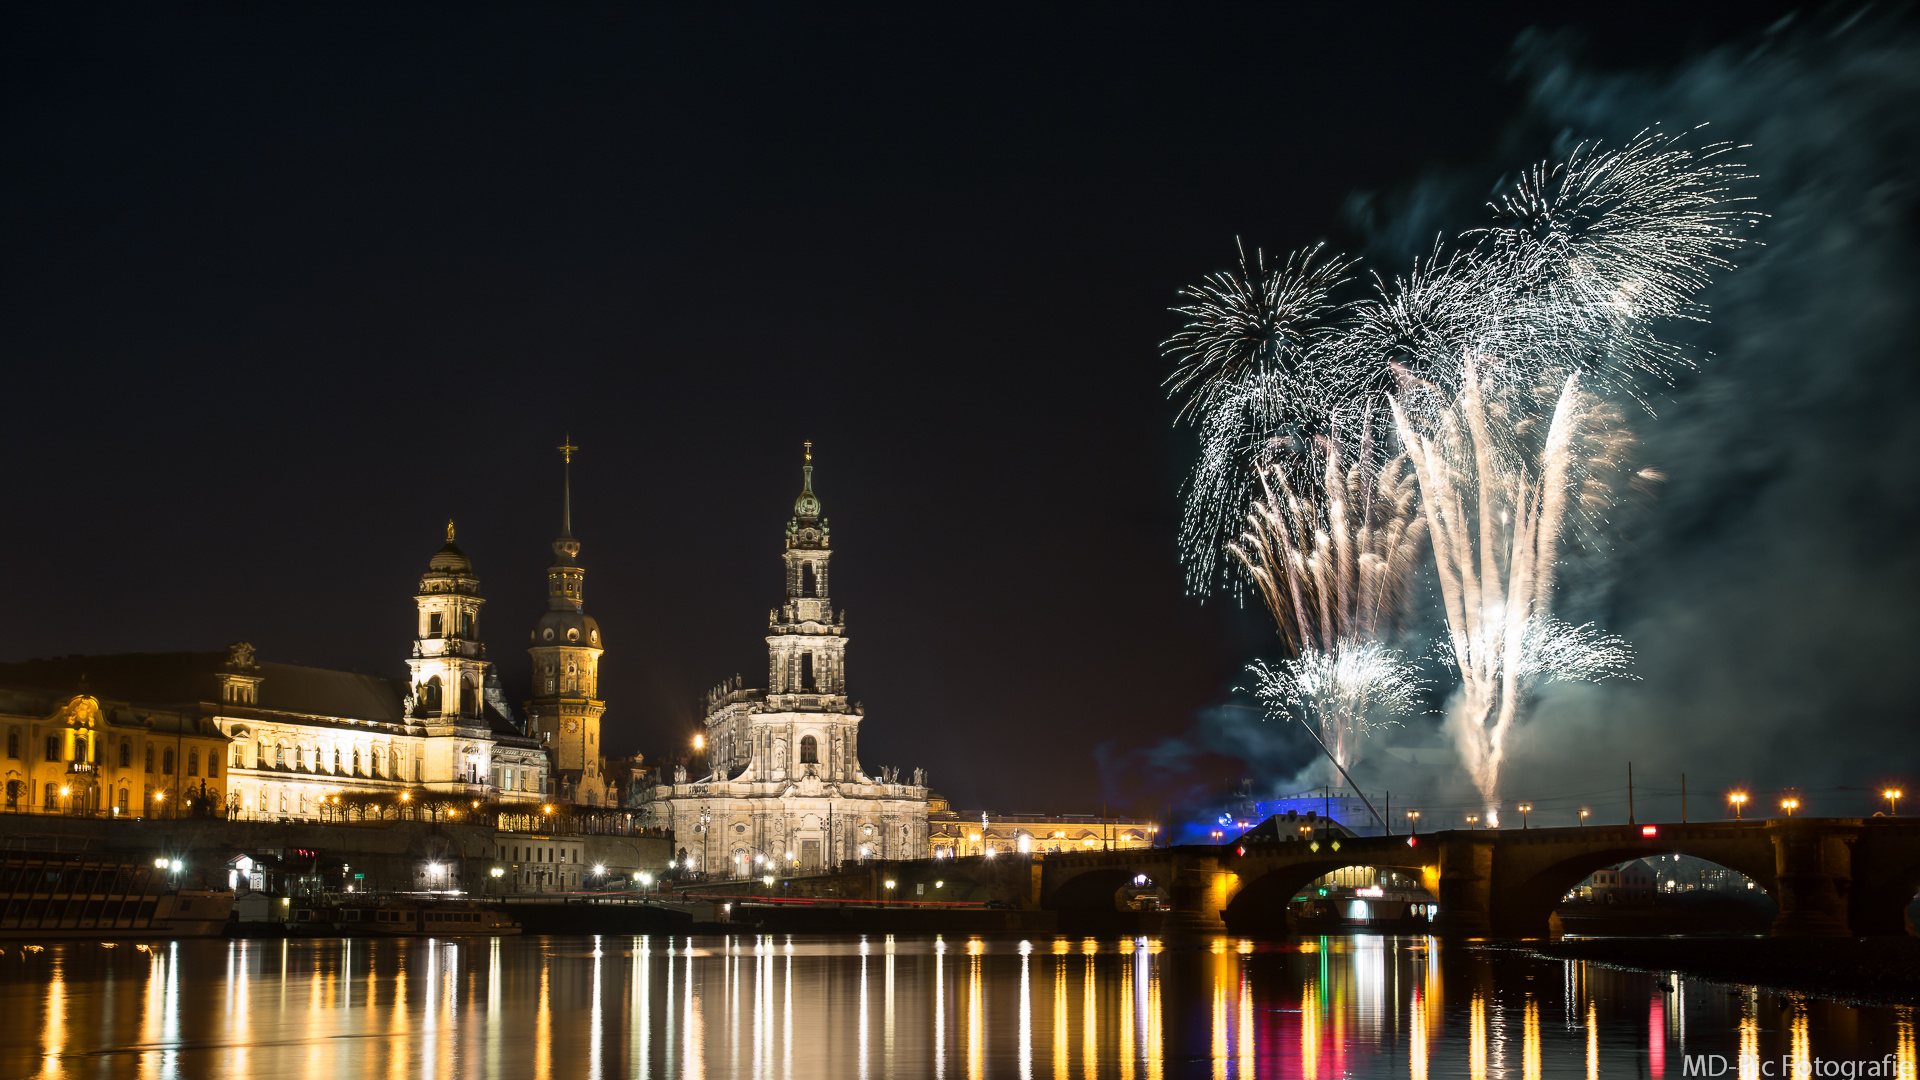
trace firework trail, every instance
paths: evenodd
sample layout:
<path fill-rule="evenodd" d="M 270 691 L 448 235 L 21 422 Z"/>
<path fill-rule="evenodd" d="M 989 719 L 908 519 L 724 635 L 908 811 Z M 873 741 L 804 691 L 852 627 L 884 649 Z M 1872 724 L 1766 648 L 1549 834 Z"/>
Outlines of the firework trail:
<path fill-rule="evenodd" d="M 1461 691 L 1446 717 L 1464 764 L 1486 802 L 1489 824 L 1497 824 L 1499 772 L 1509 735 L 1534 684 L 1547 679 L 1599 678 L 1623 672 L 1631 653 L 1623 641 L 1554 620 L 1550 612 L 1559 548 L 1575 514 L 1601 512 L 1611 499 L 1611 482 L 1628 441 L 1617 410 L 1581 388 L 1581 375 L 1570 374 L 1548 407 L 1544 426 L 1532 421 L 1532 408 L 1514 408 L 1504 395 L 1490 400 L 1476 361 L 1467 361 L 1458 395 L 1443 408 L 1412 412 L 1403 403 L 1434 393 L 1418 383 L 1389 399 L 1395 425 L 1418 480 L 1449 632 L 1450 656 L 1461 676 Z"/>
<path fill-rule="evenodd" d="M 1416 488 L 1404 454 L 1374 468 L 1370 431 L 1350 463 L 1331 439 L 1320 439 L 1315 448 L 1326 464 L 1313 487 L 1298 491 L 1286 468 L 1270 464 L 1258 473 L 1262 488 L 1246 516 L 1246 531 L 1227 547 L 1247 572 L 1275 620 L 1288 659 L 1276 668 L 1261 667 L 1261 697 L 1271 710 L 1319 727 L 1319 741 L 1342 773 L 1358 761 L 1374 703 L 1399 700 L 1397 688 L 1416 685 L 1410 662 L 1378 643 L 1399 612 L 1427 522 L 1418 513 Z M 1273 690 L 1284 683 L 1298 689 L 1289 695 Z"/>

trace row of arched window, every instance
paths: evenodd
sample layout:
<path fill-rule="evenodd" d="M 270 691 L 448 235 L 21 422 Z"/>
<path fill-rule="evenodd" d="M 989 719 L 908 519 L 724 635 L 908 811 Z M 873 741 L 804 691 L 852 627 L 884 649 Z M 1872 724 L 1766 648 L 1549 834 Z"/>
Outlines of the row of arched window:
<path fill-rule="evenodd" d="M 338 746 L 327 748 L 280 740 L 270 744 L 262 738 L 256 744 L 256 766 L 350 775 L 365 775 L 377 778 L 402 779 L 400 756 L 397 748 L 363 748 L 356 746 L 344 749 Z M 235 766 L 243 766 L 243 744 L 234 743 L 231 752 L 231 763 Z"/>

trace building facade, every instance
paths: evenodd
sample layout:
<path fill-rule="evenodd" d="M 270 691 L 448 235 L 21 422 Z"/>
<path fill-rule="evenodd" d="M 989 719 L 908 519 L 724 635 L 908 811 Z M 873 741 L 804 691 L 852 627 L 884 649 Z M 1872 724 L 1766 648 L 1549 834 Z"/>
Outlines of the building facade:
<path fill-rule="evenodd" d="M 547 750 L 520 729 L 479 637 L 480 585 L 449 524 L 446 542 L 431 558 L 416 595 L 417 623 L 405 683 L 376 676 L 261 661 L 246 642 L 221 653 L 124 654 L 0 665 L 0 724 L 8 733 L 8 809 L 151 817 L 211 813 L 254 819 L 323 820 L 341 797 L 428 793 L 534 805 L 549 797 L 552 782 Z"/>
<path fill-rule="evenodd" d="M 91 693 L 82 674 L 68 661 L 8 666 L 24 670 L 23 684 L 0 689 L 0 726 L 5 732 L 5 759 L 0 759 L 5 811 L 92 815 L 133 818 L 202 813 L 223 804 L 227 739 L 202 715 L 190 711 L 142 709 Z"/>
<path fill-rule="evenodd" d="M 813 488 L 810 442 L 803 467 L 803 486 L 784 537 L 784 603 L 769 612 L 766 635 L 769 668 L 766 689 L 747 689 L 737 676 L 707 693 L 704 737 L 709 775 L 689 782 L 684 766 L 639 795 L 649 825 L 673 830 L 684 869 L 713 876 L 743 876 L 831 867 L 849 860 L 926 858 L 928 792 L 922 769 L 905 781 L 891 768 L 872 778 L 862 770 L 858 748 L 863 709 L 848 698 L 845 613 L 831 603 L 831 529 Z"/>

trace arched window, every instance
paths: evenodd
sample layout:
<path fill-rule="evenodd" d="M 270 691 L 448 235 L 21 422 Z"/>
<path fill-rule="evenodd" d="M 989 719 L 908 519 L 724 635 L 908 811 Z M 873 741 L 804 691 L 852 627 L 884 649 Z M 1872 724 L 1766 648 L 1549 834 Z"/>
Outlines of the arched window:
<path fill-rule="evenodd" d="M 207 776 L 211 778 L 218 776 L 218 757 L 216 752 L 210 749 L 207 756 Z"/>
<path fill-rule="evenodd" d="M 360 751 L 357 747 L 352 750 L 351 761 L 352 771 L 356 774 L 360 772 L 361 766 L 361 758 Z"/>
<path fill-rule="evenodd" d="M 397 750 L 390 750 L 388 755 L 389 773 L 390 778 L 400 779 L 399 760 Z"/>
<path fill-rule="evenodd" d="M 131 747 L 130 742 L 126 740 L 122 740 L 119 750 L 119 763 L 120 767 L 125 768 L 130 767 L 131 759 Z"/>
<path fill-rule="evenodd" d="M 162 774 L 171 775 L 175 772 L 175 752 L 170 749 L 163 752 L 162 765 Z"/>
<path fill-rule="evenodd" d="M 803 563 L 802 568 L 802 585 L 801 596 L 806 597 L 815 597 L 817 587 L 815 569 L 811 563 Z"/>
<path fill-rule="evenodd" d="M 818 764 L 818 746 L 816 738 L 811 735 L 805 735 L 800 741 L 800 763 L 805 764 Z"/>
<path fill-rule="evenodd" d="M 813 655 L 810 651 L 801 655 L 801 688 L 805 690 L 812 690 L 816 689 L 814 672 Z"/>
<path fill-rule="evenodd" d="M 7 756 L 12 759 L 16 759 L 20 757 L 20 737 L 18 732 L 9 732 L 7 739 Z"/>
<path fill-rule="evenodd" d="M 129 812 L 130 800 L 130 790 L 124 787 L 118 790 L 117 803 L 118 809 L 121 814 L 125 814 Z"/>
<path fill-rule="evenodd" d="M 287 764 L 287 747 L 285 743 L 279 743 L 275 745 L 274 764 L 276 768 L 285 768 Z"/>
<path fill-rule="evenodd" d="M 381 752 L 376 748 L 370 752 L 370 771 L 372 776 L 378 778 L 381 774 Z"/>
<path fill-rule="evenodd" d="M 154 748 L 151 744 L 145 747 L 144 759 L 145 770 L 148 774 L 154 772 L 155 761 Z"/>
<path fill-rule="evenodd" d="M 461 682 L 460 714 L 464 717 L 478 717 L 478 706 L 476 688 L 470 677 L 463 676 Z"/>
<path fill-rule="evenodd" d="M 441 706 L 442 688 L 439 676 L 434 676 L 423 685 L 420 697 L 421 706 L 428 714 L 439 713 Z"/>
<path fill-rule="evenodd" d="M 199 752 L 197 748 L 189 751 L 187 776 L 199 776 Z"/>
<path fill-rule="evenodd" d="M 341 771 L 342 763 L 342 754 L 337 746 L 333 753 L 333 772 L 337 773 Z"/>

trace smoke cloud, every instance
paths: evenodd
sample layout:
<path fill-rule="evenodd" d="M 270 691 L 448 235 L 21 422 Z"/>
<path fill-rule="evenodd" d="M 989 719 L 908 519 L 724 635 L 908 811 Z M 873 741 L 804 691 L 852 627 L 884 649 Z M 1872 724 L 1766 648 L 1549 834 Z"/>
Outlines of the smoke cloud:
<path fill-rule="evenodd" d="M 1586 806 L 1598 821 L 1625 819 L 1629 761 L 1639 819 L 1677 819 L 1683 772 L 1694 819 L 1719 817 L 1726 788 L 1748 786 L 1759 803 L 1794 790 L 1807 814 L 1871 814 L 1884 784 L 1920 782 L 1920 664 L 1912 655 L 1920 593 L 1920 320 L 1915 238 L 1920 149 L 1920 35 L 1898 15 L 1864 15 L 1783 22 L 1757 40 L 1721 46 L 1659 73 L 1593 70 L 1568 40 L 1528 34 L 1516 44 L 1514 74 L 1527 89 L 1527 113 L 1513 126 L 1510 167 L 1595 137 L 1617 144 L 1656 122 L 1671 131 L 1709 123 L 1703 138 L 1751 144 L 1740 156 L 1757 177 L 1742 190 L 1768 215 L 1740 262 L 1704 294 L 1713 322 L 1685 332 L 1705 362 L 1637 423 L 1641 460 L 1669 478 L 1646 505 L 1627 508 L 1605 558 L 1574 557 L 1557 612 L 1576 622 L 1592 619 L 1635 644 L 1637 681 L 1547 687 L 1512 741 L 1503 797 L 1533 802 L 1535 823 L 1570 824 Z M 1247 711 L 1207 710 L 1191 732 L 1132 755 L 1102 752 L 1110 784 L 1159 786 L 1177 800 L 1201 800 L 1197 762 L 1237 757 L 1262 795 L 1319 784 L 1328 771 L 1309 742 Z M 1395 806 L 1429 806 L 1424 822 L 1442 826 L 1477 802 L 1441 735 L 1437 712 L 1373 743 L 1355 776 L 1368 790 L 1393 789 Z M 1352 204 L 1351 215 L 1381 249 L 1415 251 L 1462 224 L 1464 182 L 1451 176 Z M 1414 636 L 1441 632 L 1431 606 Z"/>

